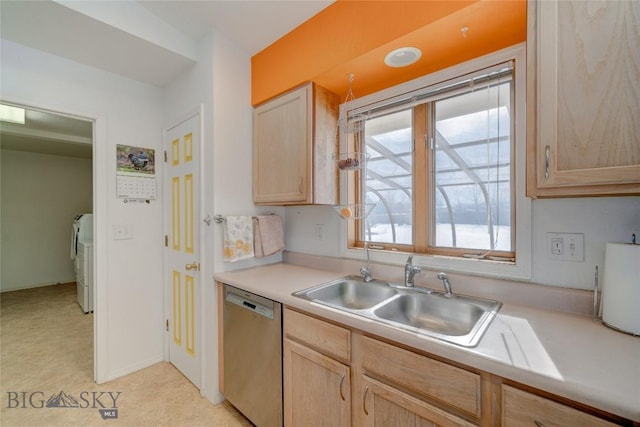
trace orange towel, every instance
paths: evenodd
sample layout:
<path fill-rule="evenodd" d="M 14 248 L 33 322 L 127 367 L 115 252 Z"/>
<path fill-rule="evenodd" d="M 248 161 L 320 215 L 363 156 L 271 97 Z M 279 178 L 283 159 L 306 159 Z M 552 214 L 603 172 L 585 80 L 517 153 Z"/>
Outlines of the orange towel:
<path fill-rule="evenodd" d="M 254 241 L 255 257 L 265 257 L 277 253 L 285 248 L 283 224 L 282 218 L 278 215 L 274 214 L 272 215 L 268 215 L 258 216 L 255 225 Z"/>

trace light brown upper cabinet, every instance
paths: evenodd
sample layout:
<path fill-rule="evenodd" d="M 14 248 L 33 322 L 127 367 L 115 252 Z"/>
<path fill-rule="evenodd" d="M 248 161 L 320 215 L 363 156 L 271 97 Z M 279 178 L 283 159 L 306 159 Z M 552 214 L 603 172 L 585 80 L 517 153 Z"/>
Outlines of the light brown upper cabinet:
<path fill-rule="evenodd" d="M 528 69 L 527 194 L 533 197 L 560 197 L 640 194 L 640 7 L 639 3 L 610 0 L 601 2 L 564 1 L 528 1 Z"/>
<path fill-rule="evenodd" d="M 313 83 L 308 83 L 260 105 L 254 109 L 253 128 L 254 149 L 253 154 L 253 197 L 255 205 L 282 205 L 333 204 L 337 203 L 338 185 L 337 170 L 333 156 L 337 151 L 337 124 L 339 100 L 337 95 Z"/>

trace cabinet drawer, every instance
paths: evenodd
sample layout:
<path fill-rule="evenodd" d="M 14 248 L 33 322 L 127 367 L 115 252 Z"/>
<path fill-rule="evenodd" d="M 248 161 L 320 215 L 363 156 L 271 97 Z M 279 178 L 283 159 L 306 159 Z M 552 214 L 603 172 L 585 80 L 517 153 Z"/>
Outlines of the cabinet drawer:
<path fill-rule="evenodd" d="M 481 414 L 481 379 L 480 375 L 427 357 L 413 352 L 398 348 L 371 338 L 363 337 L 363 367 L 365 371 L 375 377 L 384 378 L 386 382 L 397 385 L 408 391 L 434 399 L 459 409 L 466 413 L 479 418 Z"/>
<path fill-rule="evenodd" d="M 502 389 L 502 426 L 506 427 L 525 426 L 536 426 L 553 427 L 570 426 L 593 427 L 615 426 L 616 425 L 596 417 L 565 405 L 512 387 L 504 385 Z"/>
<path fill-rule="evenodd" d="M 363 427 L 383 426 L 419 426 L 442 427 L 475 427 L 476 425 L 416 398 L 385 384 L 369 378 L 365 375 L 363 379 L 363 386 L 362 411 L 364 415 Z"/>
<path fill-rule="evenodd" d="M 309 347 L 314 349 L 323 354 L 348 364 L 350 360 L 351 351 L 350 344 L 350 331 L 344 328 L 334 325 L 313 317 L 285 308 L 284 313 L 284 333 L 285 337 L 304 344 Z"/>

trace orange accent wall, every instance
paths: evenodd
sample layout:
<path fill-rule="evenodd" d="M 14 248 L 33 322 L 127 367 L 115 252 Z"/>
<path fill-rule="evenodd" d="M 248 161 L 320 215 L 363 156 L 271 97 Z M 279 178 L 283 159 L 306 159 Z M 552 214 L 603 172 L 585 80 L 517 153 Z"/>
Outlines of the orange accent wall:
<path fill-rule="evenodd" d="M 252 57 L 252 104 L 256 105 L 306 81 L 314 81 L 344 98 L 348 89 L 348 74 L 354 73 L 353 92 L 357 98 L 374 92 L 526 40 L 526 0 L 406 1 L 338 0 L 304 23 L 265 49 Z M 402 68 L 392 68 L 384 65 L 384 57 L 389 51 L 402 46 L 416 46 L 424 52 L 417 64 Z M 463 37 L 461 30 L 463 26 L 468 26 L 467 38 Z"/>

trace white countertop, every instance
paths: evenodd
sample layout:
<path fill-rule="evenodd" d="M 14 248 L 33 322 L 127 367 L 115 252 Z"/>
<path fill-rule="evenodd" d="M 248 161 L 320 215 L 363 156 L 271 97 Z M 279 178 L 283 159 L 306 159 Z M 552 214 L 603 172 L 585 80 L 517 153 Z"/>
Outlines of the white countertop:
<path fill-rule="evenodd" d="M 215 280 L 232 285 L 282 303 L 375 335 L 406 345 L 537 388 L 553 393 L 635 421 L 640 423 L 640 338 L 614 331 L 591 319 L 574 315 L 505 303 L 477 346 L 473 348 L 462 347 L 396 328 L 295 297 L 291 293 L 354 273 L 350 271 L 327 272 L 290 264 L 281 263 L 215 274 Z"/>

